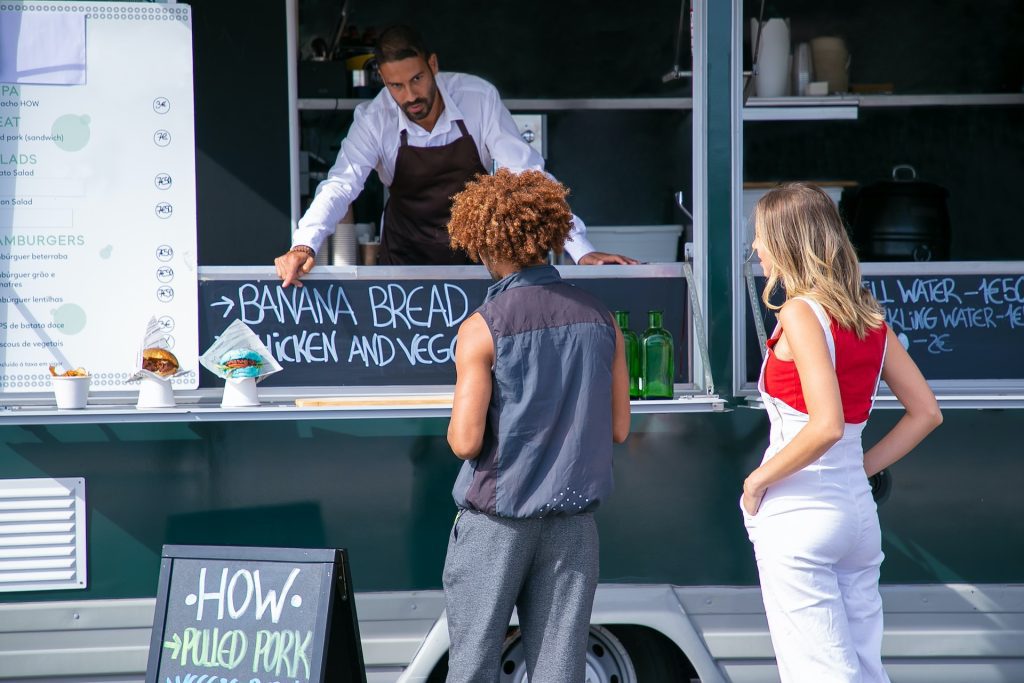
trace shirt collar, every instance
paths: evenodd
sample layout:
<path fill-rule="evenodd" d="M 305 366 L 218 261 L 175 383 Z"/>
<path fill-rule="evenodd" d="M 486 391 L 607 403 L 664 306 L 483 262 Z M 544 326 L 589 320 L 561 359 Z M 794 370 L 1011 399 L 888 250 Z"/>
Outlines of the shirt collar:
<path fill-rule="evenodd" d="M 442 98 L 444 108 L 432 131 L 427 131 L 418 125 L 410 121 L 403 110 L 389 93 L 384 93 L 390 100 L 393 107 L 397 112 L 397 128 L 399 136 L 404 131 L 408 131 L 408 135 L 419 137 L 429 137 L 446 134 L 451 130 L 454 121 L 464 118 L 463 114 L 450 96 L 445 86 L 446 74 L 439 72 L 435 78 L 438 90 L 438 96 Z"/>
<path fill-rule="evenodd" d="M 557 269 L 553 266 L 545 264 L 546 265 L 531 266 L 512 273 L 490 286 L 484 301 L 488 302 L 507 290 L 518 287 L 544 285 L 560 282 L 561 278 Z"/>

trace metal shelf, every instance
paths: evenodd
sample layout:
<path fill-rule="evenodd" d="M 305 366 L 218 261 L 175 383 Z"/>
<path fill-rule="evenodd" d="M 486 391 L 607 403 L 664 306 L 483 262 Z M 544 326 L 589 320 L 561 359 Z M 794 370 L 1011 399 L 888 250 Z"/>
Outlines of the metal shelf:
<path fill-rule="evenodd" d="M 504 103 L 509 110 L 514 111 L 628 110 L 692 110 L 692 97 L 640 97 L 635 98 L 538 99 L 503 99 Z M 350 111 L 360 104 L 369 100 L 346 98 L 339 99 L 331 98 L 298 99 L 298 110 L 303 111 Z"/>
<path fill-rule="evenodd" d="M 854 96 L 837 96 L 827 97 L 813 97 L 749 98 L 743 108 L 743 121 L 820 120 L 855 120 L 858 116 L 859 99 Z"/>
<path fill-rule="evenodd" d="M 884 95 L 837 95 L 822 97 L 749 98 L 743 110 L 743 121 L 822 120 L 856 120 L 860 108 L 956 107 L 969 106 L 1024 106 L 1024 93 L 994 93 L 988 94 Z"/>
<path fill-rule="evenodd" d="M 865 108 L 933 106 L 1005 106 L 1024 105 L 1024 93 L 1002 93 L 998 94 L 957 94 L 935 95 L 859 95 L 860 106 Z"/>

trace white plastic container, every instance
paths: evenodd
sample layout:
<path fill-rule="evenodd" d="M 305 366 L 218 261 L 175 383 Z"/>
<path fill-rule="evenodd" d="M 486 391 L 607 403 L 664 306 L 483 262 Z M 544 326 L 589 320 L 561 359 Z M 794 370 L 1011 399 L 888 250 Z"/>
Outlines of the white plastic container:
<path fill-rule="evenodd" d="M 57 408 L 61 410 L 77 410 L 86 408 L 90 383 L 90 376 L 71 376 L 67 377 L 51 377 Z"/>
<path fill-rule="evenodd" d="M 159 379 L 145 374 L 141 379 L 137 408 L 142 409 L 167 408 L 176 406 L 173 390 L 170 379 Z"/>
<path fill-rule="evenodd" d="M 684 228 L 680 225 L 597 226 L 587 225 L 587 236 L 597 251 L 633 257 L 643 263 L 661 263 L 678 261 L 678 254 L 680 250 L 679 240 Z"/>
<path fill-rule="evenodd" d="M 256 380 L 253 376 L 246 378 L 229 378 L 225 380 L 225 385 L 221 405 L 222 408 L 236 407 L 255 407 L 260 405 Z"/>

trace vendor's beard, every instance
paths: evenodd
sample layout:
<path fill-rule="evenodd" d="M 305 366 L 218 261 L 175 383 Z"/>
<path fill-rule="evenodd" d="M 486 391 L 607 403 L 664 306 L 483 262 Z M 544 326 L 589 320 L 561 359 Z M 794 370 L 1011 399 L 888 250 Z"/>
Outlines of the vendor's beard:
<path fill-rule="evenodd" d="M 422 120 L 429 116 L 434 107 L 436 99 L 436 88 L 434 88 L 428 97 L 418 99 L 403 105 L 403 109 L 406 115 L 410 120 L 417 121 Z M 423 108 L 419 114 L 414 114 L 410 112 L 410 108 L 417 105 L 423 105 Z"/>

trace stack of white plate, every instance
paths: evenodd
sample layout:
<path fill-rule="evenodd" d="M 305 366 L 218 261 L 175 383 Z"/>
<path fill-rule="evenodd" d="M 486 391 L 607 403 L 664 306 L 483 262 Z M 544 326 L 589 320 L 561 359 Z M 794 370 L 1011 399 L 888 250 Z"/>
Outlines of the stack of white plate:
<path fill-rule="evenodd" d="M 335 231 L 329 240 L 331 251 L 331 264 L 336 266 L 343 265 L 357 265 L 358 243 L 355 223 L 338 223 Z"/>
<path fill-rule="evenodd" d="M 315 267 L 330 265 L 330 253 L 331 251 L 329 242 L 325 241 L 321 246 L 315 257 L 314 262 Z"/>

